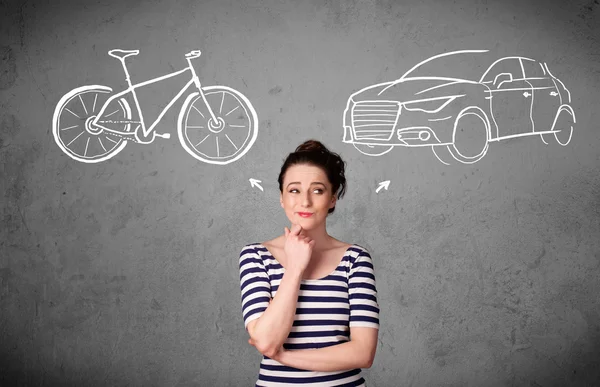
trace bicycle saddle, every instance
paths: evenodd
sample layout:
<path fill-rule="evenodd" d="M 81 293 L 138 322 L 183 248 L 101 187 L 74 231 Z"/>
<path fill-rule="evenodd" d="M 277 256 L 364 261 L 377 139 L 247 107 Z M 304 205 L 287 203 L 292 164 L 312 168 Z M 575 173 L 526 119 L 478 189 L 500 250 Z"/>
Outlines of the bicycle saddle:
<path fill-rule="evenodd" d="M 108 51 L 108 54 L 113 57 L 117 58 L 121 58 L 125 59 L 126 57 L 139 54 L 139 50 L 127 50 L 116 49 Z"/>

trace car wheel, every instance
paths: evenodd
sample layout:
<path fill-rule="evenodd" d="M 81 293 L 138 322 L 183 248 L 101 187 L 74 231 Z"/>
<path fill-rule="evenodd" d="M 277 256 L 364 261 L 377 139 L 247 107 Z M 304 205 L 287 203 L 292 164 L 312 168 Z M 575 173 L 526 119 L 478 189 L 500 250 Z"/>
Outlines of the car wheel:
<path fill-rule="evenodd" d="M 392 145 L 376 145 L 356 144 L 352 145 L 360 152 L 368 156 L 380 156 L 389 152 L 393 147 Z"/>
<path fill-rule="evenodd" d="M 575 116 L 571 110 L 563 107 L 557 112 L 557 116 L 552 129 L 552 133 L 545 133 L 541 135 L 544 143 L 548 144 L 553 141 L 555 141 L 561 145 L 566 146 L 570 142 L 572 135 L 573 131 L 573 127 L 575 123 Z"/>
<path fill-rule="evenodd" d="M 489 145 L 489 122 L 484 112 L 480 108 L 470 107 L 463 110 L 457 117 L 455 121 L 452 144 L 446 146 L 453 158 L 462 163 L 468 164 L 475 163 L 486 155 Z"/>
<path fill-rule="evenodd" d="M 447 165 L 452 165 L 456 163 L 456 161 L 454 157 L 449 151 L 447 146 L 443 145 L 435 145 L 431 147 L 433 152 L 436 157 L 442 164 Z"/>

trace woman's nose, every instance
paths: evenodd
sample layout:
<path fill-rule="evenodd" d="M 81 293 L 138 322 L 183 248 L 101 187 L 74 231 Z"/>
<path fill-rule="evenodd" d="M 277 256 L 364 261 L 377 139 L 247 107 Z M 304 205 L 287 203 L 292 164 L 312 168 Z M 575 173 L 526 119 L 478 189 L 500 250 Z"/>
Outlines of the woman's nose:
<path fill-rule="evenodd" d="M 305 206 L 305 207 L 310 205 L 311 204 L 311 200 L 309 195 L 307 194 L 303 196 L 302 201 L 302 205 Z"/>

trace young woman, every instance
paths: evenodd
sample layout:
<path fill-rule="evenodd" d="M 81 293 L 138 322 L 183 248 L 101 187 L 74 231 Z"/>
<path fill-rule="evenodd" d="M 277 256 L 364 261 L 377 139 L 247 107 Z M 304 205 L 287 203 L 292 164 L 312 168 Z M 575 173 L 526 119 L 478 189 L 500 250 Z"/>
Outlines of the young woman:
<path fill-rule="evenodd" d="M 266 242 L 249 244 L 243 247 L 239 259 L 242 310 L 245 326 L 250 336 L 249 343 L 263 354 L 256 386 L 365 386 L 365 381 L 361 374 L 361 368 L 370 368 L 375 355 L 379 325 L 379 310 L 373 264 L 368 251 L 359 245 L 345 243 L 330 236 L 326 229 L 326 217 L 334 211 L 337 200 L 345 194 L 346 182 L 344 174 L 345 164 L 338 154 L 331 152 L 318 141 L 310 140 L 302 144 L 285 159 L 279 176 L 280 202 L 292 226 L 284 228 L 284 234 Z"/>

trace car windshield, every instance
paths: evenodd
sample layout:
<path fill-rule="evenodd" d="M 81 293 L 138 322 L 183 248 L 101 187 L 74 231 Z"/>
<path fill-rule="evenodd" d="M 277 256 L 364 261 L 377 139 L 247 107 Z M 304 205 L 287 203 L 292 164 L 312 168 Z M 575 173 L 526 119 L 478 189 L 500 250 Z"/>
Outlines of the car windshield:
<path fill-rule="evenodd" d="M 471 50 L 467 51 L 460 51 L 441 54 L 423 61 L 405 73 L 400 79 L 420 77 L 435 78 L 445 78 L 478 81 L 482 75 L 493 61 L 490 61 L 489 54 L 485 50 L 478 51 Z"/>

